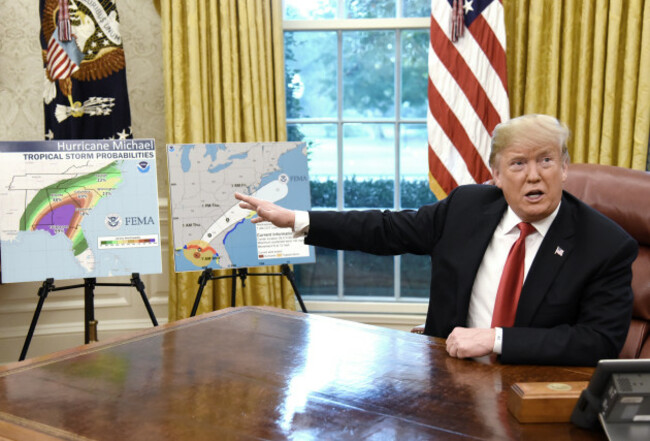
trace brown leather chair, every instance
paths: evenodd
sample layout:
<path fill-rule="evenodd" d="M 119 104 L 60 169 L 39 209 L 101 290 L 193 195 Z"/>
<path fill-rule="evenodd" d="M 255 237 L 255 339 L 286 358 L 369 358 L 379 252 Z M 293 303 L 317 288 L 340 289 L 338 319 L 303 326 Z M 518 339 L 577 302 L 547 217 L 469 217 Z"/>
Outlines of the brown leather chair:
<path fill-rule="evenodd" d="M 570 164 L 568 172 L 568 176 L 564 186 L 566 190 L 614 221 L 629 233 L 639 244 L 639 254 L 632 267 L 633 273 L 632 287 L 634 295 L 633 317 L 626 341 L 619 358 L 650 358 L 650 173 L 613 166 L 586 164 Z M 422 333 L 425 325 L 420 325 L 413 328 L 411 332 Z"/>
<path fill-rule="evenodd" d="M 650 358 L 650 173 L 613 166 L 586 164 L 570 164 L 568 171 L 568 176 L 564 186 L 566 190 L 614 221 L 629 233 L 639 244 L 639 254 L 632 267 L 633 274 L 632 285 L 634 296 L 633 318 L 620 358 Z"/>

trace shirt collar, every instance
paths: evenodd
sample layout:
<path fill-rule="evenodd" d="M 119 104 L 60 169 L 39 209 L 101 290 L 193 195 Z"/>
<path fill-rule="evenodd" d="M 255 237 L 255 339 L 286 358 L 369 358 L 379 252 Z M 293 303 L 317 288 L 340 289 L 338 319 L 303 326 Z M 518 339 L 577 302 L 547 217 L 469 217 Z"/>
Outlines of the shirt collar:
<path fill-rule="evenodd" d="M 558 213 L 561 204 L 561 200 L 560 202 L 554 211 L 544 219 L 537 221 L 531 223 L 537 232 L 543 237 L 545 236 Z M 510 206 L 508 206 L 501 223 L 504 233 L 506 234 L 513 230 L 522 221 L 514 212 Z"/>

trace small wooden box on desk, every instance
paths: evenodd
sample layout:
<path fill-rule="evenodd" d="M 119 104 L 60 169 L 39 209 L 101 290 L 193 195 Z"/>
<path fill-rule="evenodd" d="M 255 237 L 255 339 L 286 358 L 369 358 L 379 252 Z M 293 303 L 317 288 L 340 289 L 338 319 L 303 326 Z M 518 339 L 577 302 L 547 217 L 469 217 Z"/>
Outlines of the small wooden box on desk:
<path fill-rule="evenodd" d="M 507 402 L 508 409 L 520 423 L 528 423 L 569 422 L 572 411 L 581 393 L 589 383 L 585 381 L 577 381 L 575 382 L 532 382 L 516 383 L 512 385 L 508 393 Z"/>

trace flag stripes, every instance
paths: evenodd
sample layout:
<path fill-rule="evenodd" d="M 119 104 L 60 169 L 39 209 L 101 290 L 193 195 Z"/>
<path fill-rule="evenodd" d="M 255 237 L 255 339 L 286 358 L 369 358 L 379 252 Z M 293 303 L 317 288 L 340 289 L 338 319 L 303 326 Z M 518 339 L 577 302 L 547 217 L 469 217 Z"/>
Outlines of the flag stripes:
<path fill-rule="evenodd" d="M 73 62 L 64 49 L 54 36 L 54 33 L 49 41 L 46 53 L 46 65 L 48 73 L 51 79 L 55 80 L 68 78 L 79 68 L 77 64 Z"/>
<path fill-rule="evenodd" d="M 439 127 L 445 134 L 447 140 L 454 145 L 455 149 L 441 149 L 436 145 L 433 149 L 441 159 L 446 159 L 445 165 L 454 176 L 461 176 L 466 182 L 469 175 L 474 182 L 482 182 L 481 180 L 489 175 L 489 171 L 479 153 L 476 149 L 463 124 L 458 117 L 465 113 L 461 108 L 459 113 L 452 110 L 449 105 L 450 101 L 445 100 L 430 80 L 428 90 L 428 98 L 431 105 L 430 111 L 437 124 L 432 126 Z M 463 159 L 458 161 L 458 156 Z"/>
<path fill-rule="evenodd" d="M 489 132 L 500 119 L 498 114 L 478 79 L 474 74 L 475 70 L 470 67 L 454 46 L 446 37 L 441 28 L 432 20 L 431 29 L 431 42 L 433 50 L 442 64 L 442 66 L 430 66 L 434 73 L 438 71 L 441 67 L 447 70 L 452 76 L 464 94 L 470 98 L 470 102 L 481 119 L 485 127 Z M 435 77 L 432 76 L 433 82 Z"/>
<path fill-rule="evenodd" d="M 507 91 L 506 58 L 505 50 L 501 50 L 502 46 L 494 33 L 490 31 L 491 29 L 489 25 L 483 17 L 479 16 L 474 21 L 471 29 L 469 30 L 476 41 L 481 48 L 497 48 L 490 50 L 491 56 L 487 59 L 492 66 L 494 74 L 498 75 L 504 90 Z"/>
<path fill-rule="evenodd" d="M 509 119 L 505 47 L 505 31 L 503 23 L 503 6 L 496 0 L 474 0 L 465 7 L 464 23 L 468 32 L 463 33 L 456 43 L 452 43 L 452 2 L 445 0 L 432 0 L 429 59 L 429 80 L 428 87 L 429 109 L 427 119 L 429 146 L 429 179 L 432 190 L 438 198 L 443 198 L 458 185 L 483 182 L 491 178 L 488 162 L 492 130 L 499 122 Z"/>

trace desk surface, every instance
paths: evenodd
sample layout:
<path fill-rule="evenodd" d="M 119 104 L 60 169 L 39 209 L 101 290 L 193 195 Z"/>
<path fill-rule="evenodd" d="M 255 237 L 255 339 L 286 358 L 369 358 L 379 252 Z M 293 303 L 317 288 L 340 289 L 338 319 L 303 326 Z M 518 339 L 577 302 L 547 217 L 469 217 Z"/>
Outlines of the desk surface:
<path fill-rule="evenodd" d="M 506 394 L 511 384 L 523 381 L 588 381 L 593 369 L 580 368 L 501 365 L 497 362 L 449 359 L 440 340 L 419 335 L 318 316 L 287 312 L 270 308 L 246 307 L 218 311 L 147 330 L 131 337 L 92 344 L 0 368 L 0 438 L 20 440 L 215 440 L 243 439 L 250 440 L 394 440 L 572 440 L 605 439 L 601 433 L 582 430 L 570 424 L 519 424 L 506 409 Z"/>

